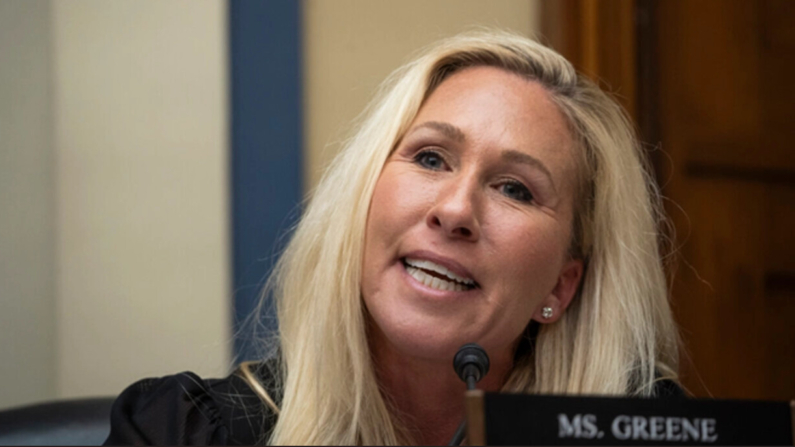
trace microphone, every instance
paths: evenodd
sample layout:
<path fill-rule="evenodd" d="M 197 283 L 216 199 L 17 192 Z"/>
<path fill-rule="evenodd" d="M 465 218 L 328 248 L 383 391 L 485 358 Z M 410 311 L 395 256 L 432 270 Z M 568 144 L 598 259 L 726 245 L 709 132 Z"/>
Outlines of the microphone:
<path fill-rule="evenodd" d="M 459 349 L 454 357 L 453 362 L 454 369 L 461 380 L 465 382 L 468 390 L 475 390 L 476 384 L 489 372 L 489 359 L 484 349 L 475 343 L 470 343 L 464 345 Z M 451 446 L 458 446 L 462 442 L 466 428 L 466 422 L 462 421 L 448 445 Z"/>
<path fill-rule="evenodd" d="M 475 389 L 475 385 L 489 372 L 489 359 L 484 349 L 475 343 L 470 343 L 462 346 L 457 352 L 453 360 L 453 366 L 459 378 L 467 384 L 467 389 L 471 390 Z"/>

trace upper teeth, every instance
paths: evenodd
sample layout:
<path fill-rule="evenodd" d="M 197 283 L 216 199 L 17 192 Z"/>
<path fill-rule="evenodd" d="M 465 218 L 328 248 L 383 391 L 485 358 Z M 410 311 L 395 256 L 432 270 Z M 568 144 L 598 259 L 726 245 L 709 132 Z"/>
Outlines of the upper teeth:
<path fill-rule="evenodd" d="M 427 260 L 423 260 L 407 258 L 405 260 L 406 264 L 416 268 L 431 271 L 445 276 L 456 282 L 469 286 L 474 286 L 475 282 L 471 279 L 463 278 L 450 271 L 445 267 Z"/>

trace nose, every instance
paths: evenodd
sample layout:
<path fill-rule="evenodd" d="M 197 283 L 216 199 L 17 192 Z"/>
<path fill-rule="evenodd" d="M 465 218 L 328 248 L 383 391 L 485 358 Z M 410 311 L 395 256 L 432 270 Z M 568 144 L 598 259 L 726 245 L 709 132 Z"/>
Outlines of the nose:
<path fill-rule="evenodd" d="M 430 228 L 442 231 L 451 238 L 475 242 L 479 239 L 481 230 L 478 216 L 477 183 L 475 178 L 458 177 L 450 179 L 441 187 L 435 202 L 427 214 L 426 223 Z"/>

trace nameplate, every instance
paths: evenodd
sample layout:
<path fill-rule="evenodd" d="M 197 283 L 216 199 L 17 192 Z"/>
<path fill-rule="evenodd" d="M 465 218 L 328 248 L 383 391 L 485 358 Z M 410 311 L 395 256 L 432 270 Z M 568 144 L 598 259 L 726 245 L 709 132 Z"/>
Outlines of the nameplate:
<path fill-rule="evenodd" d="M 789 402 L 672 398 L 623 398 L 506 394 L 470 392 L 467 397 L 468 417 L 477 420 L 482 414 L 482 422 L 475 420 L 470 422 L 470 440 L 487 445 L 793 445 L 793 411 Z"/>

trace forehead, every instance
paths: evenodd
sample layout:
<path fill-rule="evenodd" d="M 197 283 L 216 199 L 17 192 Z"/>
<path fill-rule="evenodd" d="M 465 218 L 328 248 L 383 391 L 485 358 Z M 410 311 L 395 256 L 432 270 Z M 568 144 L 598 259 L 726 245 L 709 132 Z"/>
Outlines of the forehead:
<path fill-rule="evenodd" d="M 461 131 L 465 142 L 486 151 L 516 150 L 524 152 L 542 161 L 552 174 L 556 184 L 567 184 L 572 188 L 576 170 L 573 139 L 566 119 L 552 99 L 550 94 L 541 84 L 505 70 L 493 67 L 473 67 L 454 73 L 437 86 L 422 106 L 411 127 L 415 128 L 429 121 L 448 123 Z"/>

